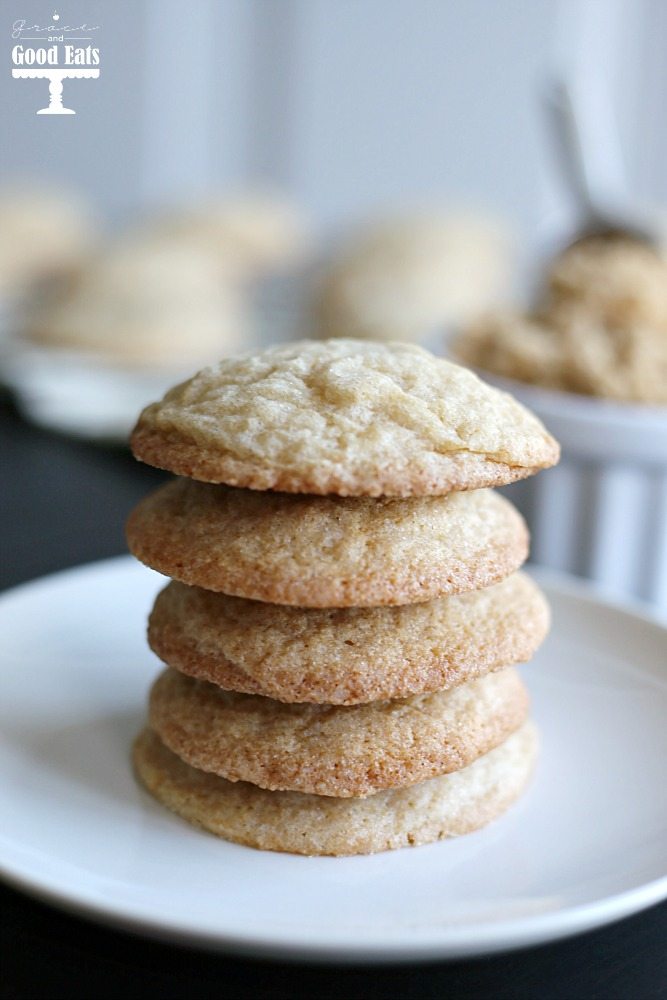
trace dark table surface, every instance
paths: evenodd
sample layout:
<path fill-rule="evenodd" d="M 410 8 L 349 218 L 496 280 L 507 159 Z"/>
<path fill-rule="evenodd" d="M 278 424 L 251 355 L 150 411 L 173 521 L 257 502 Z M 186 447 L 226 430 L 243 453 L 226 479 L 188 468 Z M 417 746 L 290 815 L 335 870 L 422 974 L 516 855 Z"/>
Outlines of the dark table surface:
<path fill-rule="evenodd" d="M 0 884 L 0 996 L 9 1000 L 92 997 L 227 998 L 335 998 L 479 998 L 540 1000 L 590 998 L 605 1000 L 650 1000 L 667 997 L 667 902 L 607 928 L 556 944 L 473 961 L 380 967 L 331 967 L 242 960 L 159 943 L 118 932 L 69 916 Z M 136 463 L 123 451 L 70 440 L 29 426 L 16 413 L 8 399 L 0 401 L 1 538 L 0 587 L 5 588 L 55 570 L 125 552 L 123 522 L 131 506 L 163 478 L 161 474 Z"/>

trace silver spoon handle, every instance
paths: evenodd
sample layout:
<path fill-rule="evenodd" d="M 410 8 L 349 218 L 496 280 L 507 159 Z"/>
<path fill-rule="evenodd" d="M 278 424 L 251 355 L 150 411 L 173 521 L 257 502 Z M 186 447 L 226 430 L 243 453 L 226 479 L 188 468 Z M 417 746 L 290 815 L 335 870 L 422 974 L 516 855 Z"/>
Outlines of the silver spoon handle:
<path fill-rule="evenodd" d="M 584 154 L 580 124 L 573 103 L 571 90 L 562 79 L 555 77 L 548 82 L 544 92 L 544 104 L 555 149 L 559 162 L 562 176 L 582 216 L 589 221 L 596 219 L 598 214 L 596 208 L 594 195 L 591 190 L 591 182 Z"/>

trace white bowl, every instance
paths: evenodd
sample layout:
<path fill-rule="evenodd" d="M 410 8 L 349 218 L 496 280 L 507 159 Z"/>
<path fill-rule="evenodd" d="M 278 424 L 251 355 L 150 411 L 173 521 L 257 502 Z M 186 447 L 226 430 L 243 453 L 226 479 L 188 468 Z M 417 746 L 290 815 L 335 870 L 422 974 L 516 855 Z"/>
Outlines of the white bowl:
<path fill-rule="evenodd" d="M 610 592 L 641 598 L 667 611 L 667 408 L 625 404 L 536 387 L 481 372 L 482 378 L 508 391 L 537 414 L 562 445 L 562 462 L 555 468 L 509 488 L 508 493 L 527 518 L 532 534 L 532 556 L 535 562 L 589 578 Z"/>

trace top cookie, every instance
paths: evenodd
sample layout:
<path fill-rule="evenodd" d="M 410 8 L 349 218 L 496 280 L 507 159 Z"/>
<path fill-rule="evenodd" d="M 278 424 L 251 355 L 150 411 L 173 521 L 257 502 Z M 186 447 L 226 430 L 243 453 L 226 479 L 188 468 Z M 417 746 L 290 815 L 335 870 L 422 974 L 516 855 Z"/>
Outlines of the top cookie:
<path fill-rule="evenodd" d="M 162 401 L 149 405 L 142 413 L 132 435 L 132 452 L 142 461 L 194 479 L 261 490 L 349 496 L 398 496 L 440 495 L 450 491 L 502 485 L 525 477 L 558 461 L 559 447 L 537 418 L 508 395 L 484 384 L 472 373 L 418 347 L 337 339 L 321 342 L 305 341 L 225 360 L 170 390 Z"/>

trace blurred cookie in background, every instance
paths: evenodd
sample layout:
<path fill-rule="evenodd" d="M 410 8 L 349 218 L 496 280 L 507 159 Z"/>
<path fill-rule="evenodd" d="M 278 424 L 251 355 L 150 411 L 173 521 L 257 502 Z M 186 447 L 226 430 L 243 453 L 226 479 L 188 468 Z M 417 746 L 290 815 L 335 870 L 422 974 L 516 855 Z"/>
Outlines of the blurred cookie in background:
<path fill-rule="evenodd" d="M 667 332 L 667 257 L 649 245 L 620 234 L 604 236 L 590 236 L 575 242 L 555 258 L 548 272 L 547 308 L 566 306 L 579 307 L 613 330 L 641 327 L 652 327 Z"/>
<path fill-rule="evenodd" d="M 554 260 L 546 276 L 545 287 L 534 312 L 506 311 L 492 313 L 468 326 L 453 343 L 453 354 L 460 360 L 491 373 L 535 385 L 621 401 L 667 405 L 667 259 L 647 245 L 624 237 L 588 237 L 571 245 Z"/>
<path fill-rule="evenodd" d="M 80 263 L 92 244 L 96 234 L 92 211 L 82 197 L 58 188 L 18 182 L 0 187 L 0 299 L 11 302 L 29 292 L 32 285 L 61 275 Z"/>
<path fill-rule="evenodd" d="M 202 367 L 247 346 L 252 338 L 250 310 L 245 290 L 236 283 L 221 280 L 217 262 L 202 249 L 161 238 L 152 240 L 129 234 L 100 249 L 74 274 L 49 286 L 26 306 L 24 320 L 16 329 L 2 358 L 2 377 L 13 390 L 18 407 L 34 422 L 76 436 L 125 444 L 136 413 L 145 399 L 160 393 L 195 367 Z"/>
<path fill-rule="evenodd" d="M 249 281 L 273 272 L 279 272 L 301 262 L 307 256 L 311 241 L 307 222 L 298 207 L 282 196 L 262 193 L 248 193 L 235 196 L 212 197 L 200 204 L 174 208 L 159 215 L 148 223 L 155 234 L 171 241 L 179 241 L 205 251 L 217 262 L 223 277 L 233 281 Z"/>
<path fill-rule="evenodd" d="M 380 340 L 423 341 L 438 328 L 469 321 L 473 316 L 508 298 L 511 269 L 510 237 L 501 224 L 488 218 L 433 210 L 385 219 L 362 229 L 342 243 L 321 275 L 315 293 L 313 320 L 315 334 L 323 338 L 344 336 Z"/>
<path fill-rule="evenodd" d="M 235 286 L 221 281 L 215 259 L 201 249 L 166 240 L 128 237 L 120 239 L 100 251 L 69 280 L 56 286 L 36 304 L 26 322 L 25 337 L 48 348 L 81 351 L 103 360 L 130 366 L 161 366 L 176 367 L 209 362 L 243 347 L 247 336 L 247 321 L 242 296 Z"/>
<path fill-rule="evenodd" d="M 1 358 L 3 380 L 13 389 L 19 407 L 34 421 L 79 436 L 125 442 L 136 412 L 147 397 L 160 394 L 186 374 L 252 346 L 259 338 L 280 339 L 294 310 L 290 268 L 303 259 L 309 245 L 305 224 L 296 207 L 273 195 L 213 198 L 199 206 L 144 216 L 87 255 L 87 259 L 29 296 L 8 327 L 10 333 Z M 264 279 L 282 271 L 275 288 Z"/>

